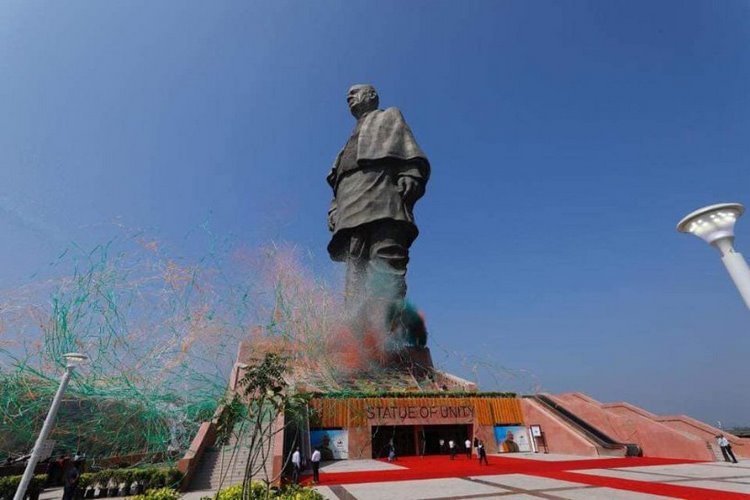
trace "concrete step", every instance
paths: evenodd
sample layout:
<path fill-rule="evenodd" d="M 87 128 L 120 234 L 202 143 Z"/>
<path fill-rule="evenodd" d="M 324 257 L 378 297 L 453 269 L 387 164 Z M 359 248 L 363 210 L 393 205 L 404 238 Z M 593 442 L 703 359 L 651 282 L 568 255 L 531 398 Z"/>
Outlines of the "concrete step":
<path fill-rule="evenodd" d="M 244 435 L 238 438 L 239 432 L 234 433 L 228 445 L 221 448 L 207 450 L 203 455 L 191 482 L 189 490 L 205 490 L 210 489 L 215 490 L 220 487 L 225 487 L 243 482 L 245 474 L 245 469 L 250 456 L 250 450 L 247 445 L 249 432 L 246 428 Z M 266 465 L 269 473 L 272 469 L 273 453 L 270 449 Z"/>
<path fill-rule="evenodd" d="M 201 462 L 191 483 L 191 490 L 218 489 L 219 485 L 225 487 L 240 483 L 244 480 L 246 463 L 249 457 L 249 449 L 244 447 L 234 451 L 231 447 L 227 447 L 221 450 L 206 452 L 202 458 Z"/>

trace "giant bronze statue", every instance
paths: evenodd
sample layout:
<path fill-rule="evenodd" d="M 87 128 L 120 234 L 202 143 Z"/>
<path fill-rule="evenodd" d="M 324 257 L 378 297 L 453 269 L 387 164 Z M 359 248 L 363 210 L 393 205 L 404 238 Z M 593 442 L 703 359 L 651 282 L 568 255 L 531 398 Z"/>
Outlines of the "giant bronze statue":
<path fill-rule="evenodd" d="M 393 107 L 384 110 L 378 109 L 379 101 L 377 92 L 372 85 L 354 85 L 348 90 L 347 99 L 349 109 L 356 119 L 354 130 L 336 159 L 327 180 L 333 191 L 333 199 L 328 214 L 328 226 L 333 235 L 327 249 L 332 259 L 347 263 L 345 288 L 346 308 L 356 316 L 364 309 L 380 311 L 386 329 L 400 315 L 404 305 L 409 248 L 418 235 L 413 213 L 415 203 L 423 196 L 430 173 L 430 165 L 399 110 Z"/>

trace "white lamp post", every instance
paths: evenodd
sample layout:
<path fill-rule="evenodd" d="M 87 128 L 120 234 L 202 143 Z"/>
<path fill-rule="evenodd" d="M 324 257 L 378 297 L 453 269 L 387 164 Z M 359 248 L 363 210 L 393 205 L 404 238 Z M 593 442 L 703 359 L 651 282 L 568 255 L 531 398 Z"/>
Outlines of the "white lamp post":
<path fill-rule="evenodd" d="M 722 261 L 739 291 L 748 308 L 750 308 L 750 269 L 741 254 L 735 251 L 733 244 L 734 240 L 734 227 L 736 220 L 744 213 L 744 205 L 737 203 L 724 203 L 701 208 L 689 214 L 678 223 L 677 228 L 679 232 L 694 234 L 719 250 L 721 254 Z"/>
<path fill-rule="evenodd" d="M 14 496 L 14 500 L 23 500 L 29 484 L 34 474 L 34 471 L 39 460 L 41 450 L 53 426 L 55 417 L 61 403 L 63 394 L 67 386 L 73 371 L 77 366 L 89 359 L 86 355 L 78 353 L 69 353 L 63 355 L 66 361 L 66 369 L 61 380 L 60 385 L 55 395 L 50 409 L 47 415 L 41 431 L 37 439 L 20 483 Z"/>

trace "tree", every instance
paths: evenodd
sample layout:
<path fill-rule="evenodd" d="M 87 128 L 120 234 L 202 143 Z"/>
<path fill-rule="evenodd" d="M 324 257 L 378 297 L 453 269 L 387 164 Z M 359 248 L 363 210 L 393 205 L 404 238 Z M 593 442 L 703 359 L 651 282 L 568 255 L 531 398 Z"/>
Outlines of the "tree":
<path fill-rule="evenodd" d="M 248 461 L 246 465 L 242 489 L 242 499 L 251 499 L 254 495 L 251 483 L 253 479 L 262 481 L 265 485 L 266 494 L 270 497 L 270 488 L 272 483 L 280 478 L 267 468 L 276 435 L 291 428 L 298 429 L 307 417 L 308 395 L 295 393 L 289 385 L 290 358 L 277 353 L 270 352 L 265 354 L 261 360 L 249 365 L 240 381 L 243 395 L 246 401 L 246 412 L 239 425 L 238 437 L 246 443 L 249 449 Z M 283 470 L 287 464 L 290 457 L 284 457 Z M 296 447 L 296 433 L 291 447 Z"/>

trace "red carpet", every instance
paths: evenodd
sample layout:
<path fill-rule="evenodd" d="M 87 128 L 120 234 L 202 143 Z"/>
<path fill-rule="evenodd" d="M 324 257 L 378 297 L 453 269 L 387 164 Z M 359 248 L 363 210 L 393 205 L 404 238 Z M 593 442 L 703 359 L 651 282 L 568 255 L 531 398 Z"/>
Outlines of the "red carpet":
<path fill-rule="evenodd" d="M 689 460 L 650 458 L 634 458 L 589 459 L 565 461 L 547 461 L 490 456 L 488 465 L 479 465 L 477 458 L 470 460 L 463 456 L 458 456 L 453 461 L 447 456 L 427 456 L 422 458 L 418 457 L 401 457 L 394 464 L 404 468 L 399 470 L 328 473 L 321 471 L 320 477 L 322 485 L 331 485 L 461 477 L 518 473 L 569 481 L 591 485 L 687 499 L 749 499 L 749 495 L 711 490 L 671 484 L 655 483 L 589 475 L 575 472 L 583 469 L 628 467 L 696 463 Z M 309 484 L 312 476 L 306 476 L 302 483 Z"/>

